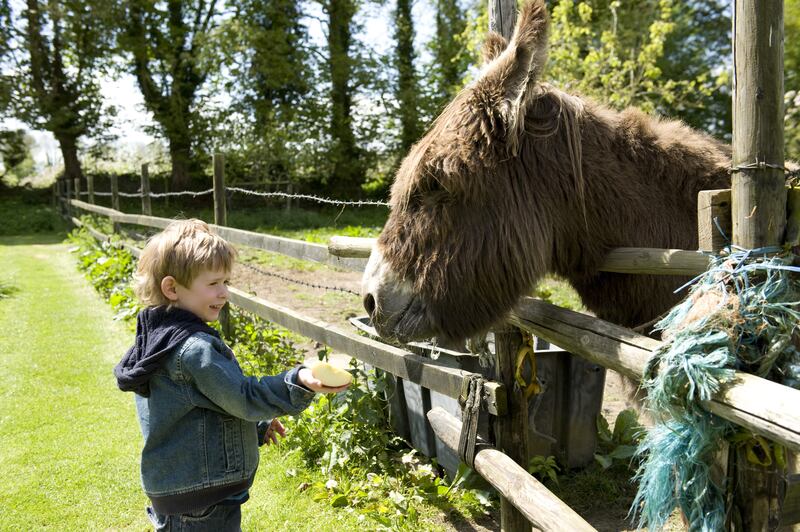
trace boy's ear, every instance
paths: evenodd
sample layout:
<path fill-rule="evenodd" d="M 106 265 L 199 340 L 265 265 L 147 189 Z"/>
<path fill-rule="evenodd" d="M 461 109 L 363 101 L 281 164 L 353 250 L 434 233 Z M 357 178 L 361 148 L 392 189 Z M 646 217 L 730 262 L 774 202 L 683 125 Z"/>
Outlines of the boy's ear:
<path fill-rule="evenodd" d="M 171 301 L 175 301 L 179 298 L 176 290 L 177 280 L 172 276 L 165 276 L 161 282 L 161 289 L 162 293 L 165 297 Z"/>

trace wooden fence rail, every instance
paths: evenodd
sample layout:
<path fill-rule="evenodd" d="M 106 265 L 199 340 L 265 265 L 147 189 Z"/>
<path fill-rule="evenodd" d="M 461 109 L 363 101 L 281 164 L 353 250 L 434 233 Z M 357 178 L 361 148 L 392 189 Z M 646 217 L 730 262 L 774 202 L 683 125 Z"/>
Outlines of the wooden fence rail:
<path fill-rule="evenodd" d="M 637 381 L 641 379 L 648 361 L 656 350 L 662 346 L 662 342 L 634 333 L 630 330 L 584 314 L 567 310 L 532 298 L 524 298 L 515 310 L 510 319 L 512 323 L 570 352 L 627 376 Z M 796 407 L 800 402 L 800 391 L 747 373 L 736 372 L 734 382 L 727 385 L 710 400 L 703 403 L 704 407 L 713 413 L 776 441 L 794 450 L 800 450 L 800 411 Z"/>
<path fill-rule="evenodd" d="M 348 270 L 361 272 L 365 268 L 366 260 L 354 258 L 341 258 L 330 254 L 325 245 L 249 231 L 219 225 L 209 224 L 221 236 L 231 242 L 281 254 L 303 260 L 308 260 Z M 175 220 L 167 218 L 134 214 L 126 214 L 114 209 L 98 206 L 72 199 L 68 204 L 80 209 L 109 217 L 114 222 L 162 229 Z"/>
<path fill-rule="evenodd" d="M 560 308 L 532 298 L 524 298 L 511 316 L 513 324 L 577 355 L 639 381 L 649 358 L 662 345 L 659 341 L 634 333 L 629 330 L 590 316 Z M 800 391 L 738 371 L 735 382 L 727 386 L 705 405 L 709 411 L 783 444 L 792 449 L 800 450 L 800 411 L 794 407 L 800 403 Z M 277 307 L 257 298 L 246 300 L 242 297 L 235 303 L 244 308 L 258 309 L 265 318 L 290 328 L 301 327 L 301 333 L 345 352 L 353 346 L 346 338 L 368 339 L 342 331 L 331 333 L 310 317 L 303 324 L 304 319 L 283 312 Z M 294 257 L 323 262 L 320 245 L 229 228 L 213 226 L 223 237 L 235 242 L 285 254 Z M 74 200 L 69 201 L 72 206 L 107 216 L 118 222 L 164 228 L 171 219 L 126 214 Z M 446 391 L 426 376 L 422 385 L 455 398 L 460 388 L 460 379 L 442 370 L 434 373 L 448 382 Z M 373 364 L 402 378 L 407 374 L 410 381 L 420 370 L 412 361 L 408 367 L 402 364 L 388 368 L 377 362 Z M 369 347 L 362 347 L 364 356 L 369 356 L 369 349 L 387 345 L 370 339 Z M 290 241 L 292 246 L 275 245 L 275 240 Z M 328 340 L 337 344 L 327 344 L 326 334 L 331 334 Z"/>
<path fill-rule="evenodd" d="M 542 530 L 579 532 L 596 530 L 571 508 L 551 492 L 519 465 L 503 453 L 485 444 L 481 445 L 479 440 L 474 462 L 475 470 L 493 486 L 523 514 L 527 521 Z M 436 435 L 446 445 L 452 449 L 457 448 L 462 426 L 461 422 L 437 406 L 427 414 Z"/>
<path fill-rule="evenodd" d="M 691 251 L 672 249 L 640 248 L 617 248 L 610 251 L 600 269 L 601 271 L 617 273 L 636 274 L 669 275 L 696 275 L 707 270 L 709 263 L 709 255 L 696 251 Z M 375 238 L 334 236 L 330 240 L 328 247 L 329 254 L 343 258 L 368 258 L 376 240 Z"/>

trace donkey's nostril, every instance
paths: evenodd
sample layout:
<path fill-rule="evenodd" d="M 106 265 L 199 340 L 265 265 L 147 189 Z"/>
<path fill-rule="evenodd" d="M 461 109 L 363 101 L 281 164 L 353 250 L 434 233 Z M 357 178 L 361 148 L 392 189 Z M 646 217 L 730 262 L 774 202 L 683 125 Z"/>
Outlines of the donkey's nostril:
<path fill-rule="evenodd" d="M 373 314 L 375 310 L 376 305 L 375 298 L 370 294 L 366 294 L 363 299 L 363 303 L 364 307 L 371 319 L 373 318 Z"/>

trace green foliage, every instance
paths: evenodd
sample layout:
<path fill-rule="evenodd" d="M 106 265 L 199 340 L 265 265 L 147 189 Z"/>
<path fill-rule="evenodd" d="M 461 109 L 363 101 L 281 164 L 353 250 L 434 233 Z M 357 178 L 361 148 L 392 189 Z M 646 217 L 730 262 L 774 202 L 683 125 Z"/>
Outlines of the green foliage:
<path fill-rule="evenodd" d="M 785 6 L 784 21 L 785 45 L 784 64 L 786 97 L 785 98 L 785 143 L 786 157 L 796 160 L 800 159 L 800 4 L 793 2 L 787 2 Z"/>
<path fill-rule="evenodd" d="M 69 249 L 78 257 L 78 266 L 94 286 L 109 302 L 117 314 L 115 318 L 132 322 L 141 308 L 136 299 L 131 286 L 132 277 L 135 270 L 135 258 L 127 251 L 118 246 L 114 240 L 107 242 L 98 242 L 84 228 L 73 230 L 68 237 L 73 246 Z"/>
<path fill-rule="evenodd" d="M 201 111 L 202 103 L 200 89 L 210 72 L 217 70 L 216 57 L 210 50 L 211 35 L 217 24 L 218 8 L 216 3 L 190 0 L 169 2 L 165 5 L 147 0 L 129 0 L 119 5 L 117 17 L 119 28 L 118 45 L 127 54 L 128 63 L 127 70 L 134 75 L 144 98 L 146 109 L 151 112 L 158 125 L 149 132 L 159 134 L 168 140 L 172 169 L 173 189 L 185 189 L 189 183 L 190 175 L 200 169 L 208 152 L 195 150 L 208 136 L 209 125 Z"/>
<path fill-rule="evenodd" d="M 65 224 L 59 216 L 46 202 L 45 195 L 36 191 L 18 191 L 3 198 L 0 202 L 0 236 L 17 235 L 36 233 L 50 233 L 56 231 L 61 231 L 65 230 Z"/>
<path fill-rule="evenodd" d="M 620 412 L 616 419 L 613 432 L 609 429 L 608 421 L 600 414 L 597 419 L 598 439 L 598 450 L 595 454 L 595 459 L 604 469 L 608 469 L 618 461 L 628 464 L 635 455 L 639 444 L 645 436 L 645 430 L 639 422 L 637 413 L 631 409 L 627 409 Z"/>
<path fill-rule="evenodd" d="M 67 173 L 77 178 L 80 171 L 77 160 L 76 143 L 79 137 L 103 138 L 108 125 L 101 119 L 105 115 L 113 115 L 113 108 L 104 108 L 100 90 L 100 79 L 110 68 L 111 56 L 110 3 L 100 1 L 62 2 L 37 0 L 22 6 L 3 2 L 0 9 L 0 63 L 15 66 L 3 70 L 0 85 L 0 111 L 2 116 L 13 116 L 35 129 L 44 129 L 53 133 L 61 146 L 67 166 Z"/>
<path fill-rule="evenodd" d="M 301 454 L 309 467 L 316 467 L 329 477 L 328 482 L 311 485 L 315 499 L 326 500 L 334 507 L 347 506 L 379 522 L 388 530 L 418 530 L 419 505 L 425 501 L 434 504 L 444 511 L 454 507 L 471 514 L 480 514 L 483 504 L 491 504 L 484 492 L 470 492 L 464 486 L 463 475 L 450 484 L 434 472 L 433 465 L 420 458 L 414 450 L 408 450 L 402 440 L 392 434 L 389 428 L 386 395 L 387 380 L 373 371 L 364 372 L 355 359 L 350 369 L 354 375 L 354 382 L 345 392 L 331 396 L 322 396 L 290 425 L 291 429 L 287 439 L 290 447 Z"/>
<path fill-rule="evenodd" d="M 417 95 L 419 91 L 417 77 L 414 65 L 416 56 L 413 43 L 415 31 L 411 14 L 412 1 L 408 0 L 398 0 L 394 14 L 396 47 L 395 54 L 395 67 L 398 73 L 395 91 L 395 96 L 398 103 L 396 112 L 397 118 L 400 123 L 400 141 L 399 146 L 400 152 L 404 155 L 419 138 L 421 132 L 420 128 Z"/>
<path fill-rule="evenodd" d="M 566 281 L 553 277 L 546 277 L 535 287 L 534 296 L 554 305 L 576 311 L 586 311 L 579 296 L 572 286 Z"/>
<path fill-rule="evenodd" d="M 14 186 L 18 185 L 21 179 L 30 175 L 33 171 L 33 161 L 30 147 L 32 143 L 32 138 L 26 134 L 24 130 L 19 129 L 17 130 L 0 130 L 0 166 L 3 168 L 0 171 L 0 179 L 9 186 Z"/>
<path fill-rule="evenodd" d="M 546 456 L 537 455 L 530 458 L 528 466 L 528 472 L 542 482 L 548 481 L 558 485 L 558 479 L 557 475 L 560 469 L 554 456 L 544 457 Z"/>
<path fill-rule="evenodd" d="M 464 76 L 472 58 L 464 53 L 464 34 L 467 28 L 466 14 L 458 0 L 436 0 L 436 31 L 429 47 L 435 59 L 432 68 L 431 77 L 434 109 L 441 110 L 462 86 Z"/>
<path fill-rule="evenodd" d="M 306 26 L 301 23 L 302 4 L 289 0 L 248 0 L 236 3 L 232 17 L 222 22 L 219 31 L 213 34 L 215 52 L 219 54 L 226 69 L 225 77 L 218 71 L 213 77 L 213 82 L 233 95 L 231 105 L 219 110 L 215 132 L 215 149 L 222 149 L 231 155 L 226 160 L 226 177 L 229 181 L 282 180 L 301 182 L 317 179 L 319 170 L 324 167 L 324 142 L 303 142 L 310 138 L 321 138 L 324 134 L 324 102 Z"/>
<path fill-rule="evenodd" d="M 619 109 L 634 105 L 648 112 L 672 114 L 682 106 L 696 100 L 696 95 L 707 97 L 727 83 L 727 75 L 724 71 L 709 83 L 711 64 L 694 79 L 666 78 L 660 64 L 665 59 L 665 46 L 676 29 L 676 12 L 683 2 L 676 0 L 655 0 L 633 3 L 600 0 L 581 2 L 562 0 L 552 10 L 552 28 L 550 40 L 550 55 L 546 77 L 567 90 L 594 97 L 606 104 Z"/>
<path fill-rule="evenodd" d="M 275 374 L 280 372 L 303 361 L 303 354 L 295 347 L 291 332 L 287 330 L 276 326 L 234 306 L 229 306 L 229 318 L 230 330 L 226 333 L 219 324 L 215 322 L 215 326 L 223 333 L 226 341 L 235 353 L 236 357 L 246 374 L 259 376 Z"/>

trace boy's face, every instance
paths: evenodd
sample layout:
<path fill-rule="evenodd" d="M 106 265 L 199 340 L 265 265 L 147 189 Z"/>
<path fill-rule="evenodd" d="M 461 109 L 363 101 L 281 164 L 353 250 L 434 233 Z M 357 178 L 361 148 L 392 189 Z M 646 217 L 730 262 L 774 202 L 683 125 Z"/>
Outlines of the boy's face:
<path fill-rule="evenodd" d="M 217 320 L 221 309 L 228 300 L 228 286 L 230 279 L 230 272 L 223 270 L 203 270 L 193 281 L 190 287 L 184 287 L 176 282 L 174 287 L 177 298 L 175 302 L 176 306 L 192 312 L 206 322 Z"/>

